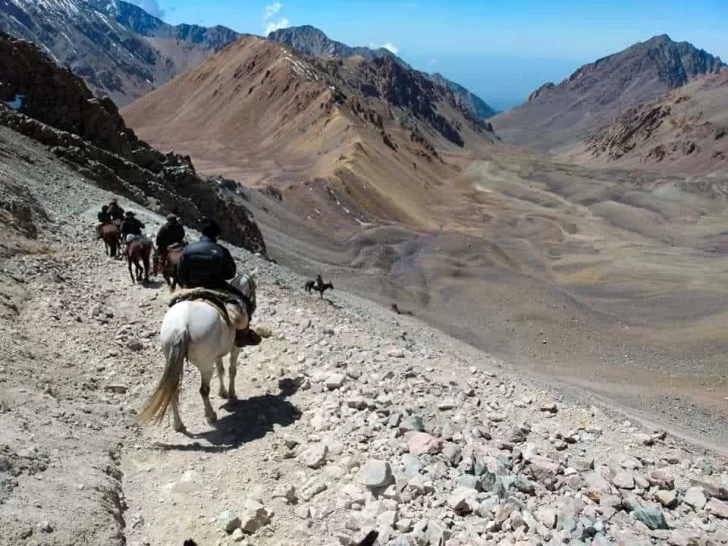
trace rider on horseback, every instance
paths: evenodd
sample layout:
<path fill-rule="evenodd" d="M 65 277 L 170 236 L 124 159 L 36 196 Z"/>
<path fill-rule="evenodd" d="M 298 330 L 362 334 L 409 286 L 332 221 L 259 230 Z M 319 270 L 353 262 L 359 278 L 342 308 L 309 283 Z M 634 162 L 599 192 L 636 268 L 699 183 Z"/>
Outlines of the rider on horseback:
<path fill-rule="evenodd" d="M 142 236 L 142 229 L 145 227 L 143 223 L 137 219 L 132 211 L 127 211 L 123 222 L 121 226 L 121 232 L 122 236 L 125 240 L 129 239 L 128 235 L 137 236 Z"/>
<path fill-rule="evenodd" d="M 177 244 L 181 246 L 184 242 L 185 234 L 184 228 L 175 214 L 171 214 L 167 216 L 167 221 L 160 229 L 156 237 L 157 257 L 160 259 L 161 267 L 164 267 L 167 259 L 167 253 L 168 247 Z"/>
<path fill-rule="evenodd" d="M 113 198 L 107 208 L 108 214 L 109 214 L 112 221 L 117 220 L 123 220 L 125 213 L 124 209 L 118 205 L 117 199 Z"/>
<path fill-rule="evenodd" d="M 254 311 L 254 305 L 236 288 L 225 281 L 236 276 L 236 264 L 229 251 L 216 242 L 221 233 L 220 227 L 214 220 L 206 219 L 202 222 L 202 236 L 199 242 L 193 243 L 185 247 L 182 253 L 178 267 L 178 274 L 181 285 L 185 288 L 195 288 L 199 287 L 231 293 L 237 298 L 241 308 L 246 309 L 250 320 Z M 250 333 L 246 330 L 236 330 L 236 346 L 242 347 L 248 344 Z"/>
<path fill-rule="evenodd" d="M 96 229 L 97 233 L 97 237 L 99 240 L 102 236 L 101 228 L 106 224 L 111 223 L 112 219 L 108 211 L 108 205 L 103 205 L 100 212 L 97 215 L 98 220 L 99 224 Z"/>

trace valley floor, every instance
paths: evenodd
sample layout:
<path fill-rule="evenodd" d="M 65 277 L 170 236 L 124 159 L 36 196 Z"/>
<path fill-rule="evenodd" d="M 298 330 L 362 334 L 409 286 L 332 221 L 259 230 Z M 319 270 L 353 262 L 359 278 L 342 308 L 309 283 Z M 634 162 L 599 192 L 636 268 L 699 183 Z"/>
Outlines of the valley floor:
<path fill-rule="evenodd" d="M 336 286 L 387 307 L 394 302 L 440 330 L 549 382 L 605 399 L 682 434 L 720 446 L 728 445 L 728 379 L 725 356 L 728 351 L 728 293 L 725 281 L 725 202 L 719 198 L 723 185 L 722 179 L 672 179 L 615 171 L 588 170 L 523 153 L 502 154 L 471 164 L 466 184 L 448 182 L 455 192 L 471 191 L 470 208 L 462 209 L 443 204 L 437 213 L 466 225 L 433 233 L 418 233 L 403 226 L 369 227 L 344 242 L 334 242 L 314 233 L 316 221 L 292 229 L 275 221 L 280 212 L 256 214 L 274 259 L 312 278 L 319 271 Z"/>
<path fill-rule="evenodd" d="M 46 209 L 50 220 L 39 227 L 42 249 L 5 258 L 2 269 L 11 279 L 18 314 L 0 320 L 0 419 L 0 545 L 179 545 L 191 537 L 201 546 L 234 545 L 351 544 L 371 527 L 380 530 L 380 545 L 583 544 L 728 544 L 728 473 L 724 456 L 642 425 L 594 400 L 588 401 L 436 331 L 413 318 L 395 316 L 385 308 L 338 290 L 323 299 L 303 293 L 303 279 L 285 268 L 234 250 L 242 269 L 259 268 L 258 308 L 254 323 L 273 332 L 259 347 L 246 349 L 238 364 L 238 402 L 228 404 L 212 393 L 219 420 L 213 427 L 204 422 L 196 369 L 186 370 L 180 408 L 189 434 L 174 433 L 168 426 L 141 428 L 134 424 L 135 415 L 162 375 L 162 358 L 156 338 L 169 296 L 162 284 L 133 285 L 123 262 L 107 258 L 92 236 L 96 206 L 111 197 L 66 171 L 53 171 L 45 154 L 19 138 L 2 167 L 5 178 L 20 180 Z M 121 203 L 136 211 L 152 233 L 162 219 L 129 203 Z"/>

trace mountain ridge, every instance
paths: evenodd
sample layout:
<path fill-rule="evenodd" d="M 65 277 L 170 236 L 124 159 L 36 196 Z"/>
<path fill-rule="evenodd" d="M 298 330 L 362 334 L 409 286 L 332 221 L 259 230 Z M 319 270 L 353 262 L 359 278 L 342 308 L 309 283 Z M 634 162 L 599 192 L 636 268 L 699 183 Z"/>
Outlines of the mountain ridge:
<path fill-rule="evenodd" d="M 305 57 L 273 41 L 251 36 L 242 39 L 193 70 L 181 75 L 163 87 L 122 110 L 123 117 L 146 140 L 162 148 L 179 150 L 194 157 L 206 172 L 230 176 L 262 190 L 271 185 L 288 202 L 300 202 L 300 209 L 337 218 L 343 232 L 356 230 L 361 222 L 404 220 L 407 224 L 436 227 L 431 208 L 444 198 L 435 191 L 441 179 L 454 176 L 457 168 L 443 154 L 460 156 L 475 148 L 497 141 L 489 124 L 461 105 L 454 94 L 388 56 L 370 60 L 361 57 L 337 58 Z"/>
<path fill-rule="evenodd" d="M 310 25 L 305 25 L 276 30 L 268 35 L 267 39 L 287 45 L 302 54 L 307 56 L 341 58 L 360 56 L 370 60 L 381 58 L 390 58 L 409 69 L 413 69 L 408 63 L 389 50 L 383 47 L 375 49 L 361 46 L 350 46 L 330 38 L 321 30 Z M 495 110 L 479 97 L 461 85 L 446 78 L 438 73 L 430 74 L 425 72 L 421 72 L 435 83 L 444 87 L 460 98 L 461 104 L 469 109 L 478 116 L 486 119 L 495 115 Z"/>
<path fill-rule="evenodd" d="M 653 100 L 662 94 L 686 84 L 702 74 L 716 73 L 726 67 L 720 59 L 686 42 L 673 42 L 668 35 L 663 34 L 635 44 L 623 50 L 582 66 L 558 84 L 547 82 L 532 93 L 524 104 L 493 117 L 494 126 L 504 140 L 514 144 L 531 146 L 542 151 L 560 152 L 593 135 L 595 131 L 606 127 L 623 110 Z"/>

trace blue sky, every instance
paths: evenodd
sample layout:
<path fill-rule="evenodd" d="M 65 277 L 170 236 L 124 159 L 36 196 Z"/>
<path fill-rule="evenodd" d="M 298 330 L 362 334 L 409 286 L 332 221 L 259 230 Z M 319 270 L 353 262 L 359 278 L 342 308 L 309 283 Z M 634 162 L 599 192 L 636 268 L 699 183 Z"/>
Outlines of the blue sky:
<path fill-rule="evenodd" d="M 311 24 L 321 29 L 331 37 L 351 45 L 389 45 L 416 68 L 430 72 L 437 71 L 469 88 L 496 108 L 505 108 L 522 102 L 529 93 L 546 81 L 560 81 L 581 65 L 658 34 L 667 33 L 676 41 L 688 41 L 728 61 L 728 0 L 536 0 L 463 0 L 456 2 L 437 0 L 370 0 L 366 1 L 300 0 L 262 1 L 228 0 L 132 0 L 171 23 L 222 24 L 238 31 L 263 35 L 270 28 Z"/>

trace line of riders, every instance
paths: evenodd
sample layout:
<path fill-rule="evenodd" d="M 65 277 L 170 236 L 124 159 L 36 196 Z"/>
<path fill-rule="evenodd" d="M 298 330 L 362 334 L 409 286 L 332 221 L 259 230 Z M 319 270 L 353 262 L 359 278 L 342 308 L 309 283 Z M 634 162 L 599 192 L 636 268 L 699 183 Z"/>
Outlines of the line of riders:
<path fill-rule="evenodd" d="M 232 295 L 240 306 L 246 309 L 251 320 L 255 307 L 255 301 L 251 302 L 241 291 L 226 281 L 236 276 L 237 268 L 234 260 L 228 249 L 219 244 L 217 240 L 221 233 L 221 228 L 215 220 L 206 218 L 202 220 L 201 231 L 202 236 L 198 242 L 187 244 L 185 230 L 176 214 L 170 214 L 156 236 L 155 270 L 164 270 L 172 255 L 179 257 L 173 277 L 184 289 L 203 288 Z M 114 198 L 109 205 L 104 205 L 98 215 L 97 237 L 101 238 L 103 225 L 114 224 L 119 227 L 123 240 L 129 245 L 136 239 L 145 237 L 143 233 L 144 225 L 131 211 L 125 211 Z M 260 340 L 252 329 L 236 330 L 236 345 L 240 347 L 259 344 Z"/>

